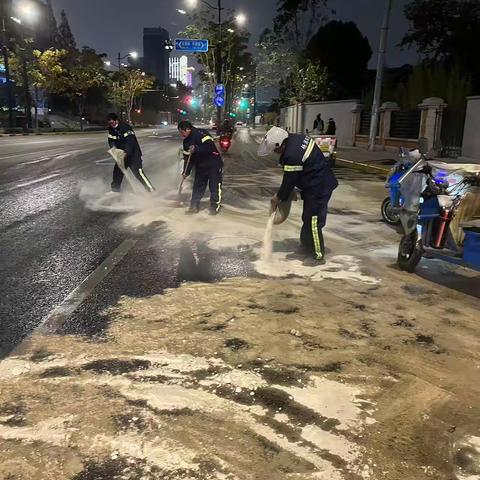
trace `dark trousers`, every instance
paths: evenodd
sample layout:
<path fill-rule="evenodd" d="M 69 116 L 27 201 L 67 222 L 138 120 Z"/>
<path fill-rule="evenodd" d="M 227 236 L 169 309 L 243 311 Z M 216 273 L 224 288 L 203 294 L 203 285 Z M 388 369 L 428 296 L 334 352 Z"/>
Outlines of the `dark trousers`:
<path fill-rule="evenodd" d="M 130 168 L 135 177 L 138 179 L 145 189 L 146 191 L 151 192 L 155 190 L 153 186 L 143 171 L 142 166 L 142 158 L 132 159 L 131 161 L 127 161 L 126 165 L 126 169 Z M 124 175 L 121 169 L 115 164 L 113 172 L 113 180 L 111 186 L 112 191 L 120 192 L 120 190 Z"/>
<path fill-rule="evenodd" d="M 326 223 L 328 204 L 332 193 L 326 195 L 310 194 L 302 193 L 302 197 L 304 202 L 302 217 L 303 225 L 301 231 L 300 240 L 303 247 L 306 251 L 311 252 L 316 259 L 323 259 L 325 255 L 325 248 L 322 230 Z"/>
<path fill-rule="evenodd" d="M 221 205 L 222 195 L 222 176 L 223 170 L 220 168 L 212 168 L 208 169 L 196 169 L 191 201 L 191 207 L 199 207 L 200 202 L 204 195 L 208 183 L 210 193 L 210 208 L 219 211 Z"/>

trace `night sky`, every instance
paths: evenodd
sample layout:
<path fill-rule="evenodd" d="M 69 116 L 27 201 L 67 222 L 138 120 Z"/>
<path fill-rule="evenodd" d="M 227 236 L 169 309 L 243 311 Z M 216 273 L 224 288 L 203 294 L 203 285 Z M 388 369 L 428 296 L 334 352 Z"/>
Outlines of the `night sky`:
<path fill-rule="evenodd" d="M 61 10 L 65 9 L 73 32 L 79 45 L 88 45 L 103 53 L 107 53 L 110 59 L 115 59 L 119 50 L 123 54 L 135 50 L 142 55 L 142 40 L 143 28 L 161 26 L 167 29 L 173 38 L 185 25 L 186 17 L 177 13 L 175 8 L 185 8 L 185 1 L 178 0 L 52 0 L 56 15 L 59 20 Z M 333 19 L 356 22 L 359 28 L 369 39 L 374 52 L 370 64 L 371 68 L 375 68 L 380 28 L 383 14 L 384 0 L 330 0 L 329 6 L 337 12 Z M 234 8 L 245 13 L 248 17 L 248 28 L 252 34 L 252 46 L 257 40 L 259 35 L 266 27 L 270 27 L 277 0 L 223 0 L 225 7 Z M 399 66 L 405 63 L 414 63 L 417 59 L 415 52 L 406 50 L 402 51 L 396 46 L 409 27 L 403 13 L 403 7 L 409 0 L 395 0 L 390 24 L 389 45 L 387 55 L 387 66 Z"/>

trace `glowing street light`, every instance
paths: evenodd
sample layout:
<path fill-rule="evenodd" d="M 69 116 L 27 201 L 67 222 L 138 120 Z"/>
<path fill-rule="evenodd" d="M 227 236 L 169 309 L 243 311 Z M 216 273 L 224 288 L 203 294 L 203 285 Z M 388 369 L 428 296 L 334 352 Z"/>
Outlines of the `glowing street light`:
<path fill-rule="evenodd" d="M 133 51 L 123 56 L 122 57 L 120 52 L 119 51 L 117 58 L 117 66 L 119 71 L 121 68 L 122 67 L 127 67 L 129 66 L 123 63 L 122 62 L 121 64 L 122 60 L 129 58 L 136 59 L 138 58 L 138 53 L 135 51 Z"/>
<path fill-rule="evenodd" d="M 226 30 L 230 33 L 234 33 L 236 31 L 234 29 L 230 28 L 229 28 Z"/>
<path fill-rule="evenodd" d="M 16 9 L 20 17 L 21 18 L 29 23 L 33 23 L 37 21 L 39 15 L 39 11 L 37 5 L 33 1 L 29 0 L 22 0 L 18 5 Z"/>
<path fill-rule="evenodd" d="M 11 16 L 13 17 L 10 17 L 11 20 L 20 25 L 22 24 L 22 21 L 18 18 Z"/>
<path fill-rule="evenodd" d="M 186 15 L 187 13 L 185 10 L 181 9 L 176 9 L 177 12 L 182 15 Z"/>
<path fill-rule="evenodd" d="M 104 65 L 108 67 L 112 66 L 111 65 L 111 62 L 107 60 L 108 61 L 104 61 Z"/>
<path fill-rule="evenodd" d="M 246 23 L 247 19 L 246 15 L 242 13 L 238 13 L 240 14 L 236 15 L 235 19 L 238 25 L 243 25 Z"/>

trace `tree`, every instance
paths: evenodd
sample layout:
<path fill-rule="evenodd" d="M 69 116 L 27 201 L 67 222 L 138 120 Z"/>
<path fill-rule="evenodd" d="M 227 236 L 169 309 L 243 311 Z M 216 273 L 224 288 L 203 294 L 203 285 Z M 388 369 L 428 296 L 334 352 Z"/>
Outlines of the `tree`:
<path fill-rule="evenodd" d="M 53 10 L 51 0 L 47 0 L 47 18 L 48 32 L 49 42 L 51 47 L 59 47 L 59 32 L 57 22 Z M 68 19 L 67 22 L 68 24 Z"/>
<path fill-rule="evenodd" d="M 257 80 L 258 84 L 277 88 L 288 89 L 287 77 L 299 62 L 303 61 L 305 57 L 305 51 L 314 31 L 328 18 L 328 0 L 279 0 L 276 15 L 273 21 L 273 28 L 265 30 L 260 37 L 257 47 Z"/>
<path fill-rule="evenodd" d="M 450 67 L 457 64 L 463 71 L 472 75 L 476 90 L 480 90 L 480 62 L 478 62 L 478 46 L 480 42 L 480 0 L 412 0 L 404 7 L 405 15 L 410 23 L 410 29 L 403 39 L 400 45 L 410 48 L 415 48 L 424 58 L 429 63 L 440 62 Z"/>
<path fill-rule="evenodd" d="M 43 89 L 52 94 L 57 94 L 67 98 L 75 104 L 79 117 L 83 116 L 87 95 L 89 91 L 104 84 L 106 77 L 103 67 L 102 55 L 98 55 L 94 50 L 84 46 L 80 52 L 54 49 L 49 49 L 42 52 L 37 50 L 33 51 L 33 57 L 29 67 L 30 82 L 36 89 Z"/>
<path fill-rule="evenodd" d="M 222 74 L 222 83 L 226 86 L 227 98 L 226 106 L 228 110 L 234 97 L 242 87 L 242 80 L 253 79 L 255 67 L 251 54 L 247 51 L 250 33 L 243 29 L 239 29 L 235 22 L 233 11 L 228 10 L 224 12 L 226 18 L 222 23 L 222 39 L 220 53 L 218 48 L 210 48 L 208 52 L 197 54 L 197 61 L 203 66 L 203 70 L 200 74 L 201 81 L 208 84 L 212 92 L 217 79 L 219 60 L 218 54 L 221 54 Z M 216 46 L 220 44 L 220 34 L 216 18 L 209 8 L 204 7 L 191 16 L 191 22 L 182 33 L 186 38 L 205 38 L 209 40 L 210 45 Z"/>
<path fill-rule="evenodd" d="M 471 94 L 471 81 L 463 75 L 459 67 L 448 68 L 441 64 L 435 65 L 421 65 L 414 67 L 413 71 L 405 84 L 396 89 L 396 96 L 393 97 L 402 107 L 414 109 L 424 99 L 428 97 L 439 97 L 445 100 L 449 107 L 456 108 L 464 108 L 466 101 L 466 97 Z"/>
<path fill-rule="evenodd" d="M 106 77 L 103 65 L 102 55 L 98 55 L 94 50 L 88 47 L 83 47 L 81 51 L 76 56 L 75 60 L 66 71 L 67 75 L 66 87 L 64 93 L 68 97 L 76 104 L 78 113 L 82 119 L 84 113 L 87 94 L 91 89 L 101 86 L 105 81 Z"/>
<path fill-rule="evenodd" d="M 76 42 L 70 27 L 66 13 L 63 9 L 61 12 L 61 22 L 58 28 L 59 35 L 58 40 L 58 47 L 68 51 L 72 51 L 76 50 Z"/>
<path fill-rule="evenodd" d="M 309 42 L 306 53 L 310 60 L 319 64 L 327 69 L 330 81 L 332 99 L 358 98 L 365 87 L 368 77 L 368 63 L 372 55 L 372 51 L 367 37 L 362 34 L 354 22 L 331 21 L 319 29 Z"/>
<path fill-rule="evenodd" d="M 308 61 L 301 64 L 296 65 L 287 79 L 285 88 L 282 97 L 288 99 L 290 104 L 297 102 L 301 103 L 306 102 L 325 101 L 329 94 L 329 80 L 326 68 Z"/>
<path fill-rule="evenodd" d="M 113 104 L 117 106 L 121 112 L 125 112 L 127 116 L 127 121 L 131 123 L 131 113 L 133 109 L 135 100 L 140 94 L 143 91 L 152 88 L 155 82 L 155 78 L 147 75 L 139 69 L 123 69 L 119 72 L 116 72 L 110 84 L 110 98 Z"/>
<path fill-rule="evenodd" d="M 328 16 L 327 4 L 329 0 L 278 0 L 277 14 L 273 21 L 274 29 L 274 33 L 281 38 L 284 44 L 289 44 L 298 52 L 304 51 L 314 32 L 321 24 L 327 20 Z"/>
<path fill-rule="evenodd" d="M 280 84 L 285 81 L 289 73 L 295 66 L 298 62 L 299 58 L 296 52 L 290 47 L 282 43 L 272 30 L 266 29 L 262 34 L 257 45 L 257 82 L 259 85 L 279 88 Z"/>

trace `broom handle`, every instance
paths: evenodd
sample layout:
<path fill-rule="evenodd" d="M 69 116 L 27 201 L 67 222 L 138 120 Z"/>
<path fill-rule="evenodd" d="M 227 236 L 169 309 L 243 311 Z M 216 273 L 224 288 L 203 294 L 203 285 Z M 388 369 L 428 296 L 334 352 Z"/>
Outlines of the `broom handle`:
<path fill-rule="evenodd" d="M 181 194 L 182 189 L 185 179 L 183 176 L 183 175 L 188 169 L 191 160 L 192 154 L 193 153 L 190 153 L 187 160 L 185 167 L 185 168 L 182 173 L 182 177 L 181 182 L 179 188 L 179 194 Z"/>

